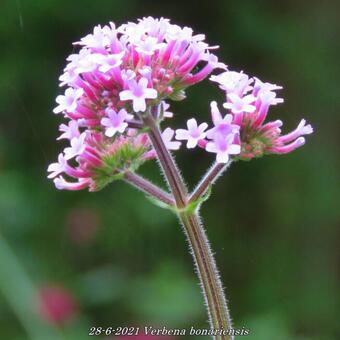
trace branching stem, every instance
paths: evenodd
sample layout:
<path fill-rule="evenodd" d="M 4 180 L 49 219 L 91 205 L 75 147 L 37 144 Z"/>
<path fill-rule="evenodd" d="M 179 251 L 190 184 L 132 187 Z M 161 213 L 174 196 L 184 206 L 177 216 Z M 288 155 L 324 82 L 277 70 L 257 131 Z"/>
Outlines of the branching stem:
<path fill-rule="evenodd" d="M 218 178 L 230 165 L 232 161 L 230 160 L 227 164 L 219 163 L 215 162 L 203 177 L 199 184 L 197 186 L 194 190 L 189 199 L 189 203 L 193 202 L 202 197 L 208 189 L 210 185 L 214 184 L 214 183 Z"/>
<path fill-rule="evenodd" d="M 174 198 L 178 212 L 178 216 L 182 224 L 190 246 L 191 248 L 198 275 L 200 280 L 209 315 L 210 327 L 217 331 L 227 330 L 232 328 L 231 320 L 228 309 L 223 289 L 216 266 L 214 258 L 204 229 L 197 212 L 188 211 L 185 209 L 189 203 L 189 196 L 183 180 L 178 170 L 174 160 L 164 144 L 157 122 L 151 114 L 146 115 L 148 116 L 143 117 L 145 125 L 149 128 L 148 133 L 160 163 L 161 168 L 166 178 Z M 191 198 L 202 196 L 210 184 L 208 182 L 214 180 L 226 165 L 217 165 L 211 169 L 197 188 Z M 233 339 L 233 335 L 217 335 L 212 337 L 216 340 L 229 340 Z"/>
<path fill-rule="evenodd" d="M 160 201 L 170 206 L 174 206 L 175 202 L 171 195 L 149 181 L 133 172 L 129 171 L 127 171 L 124 175 L 124 180 L 143 192 Z"/>

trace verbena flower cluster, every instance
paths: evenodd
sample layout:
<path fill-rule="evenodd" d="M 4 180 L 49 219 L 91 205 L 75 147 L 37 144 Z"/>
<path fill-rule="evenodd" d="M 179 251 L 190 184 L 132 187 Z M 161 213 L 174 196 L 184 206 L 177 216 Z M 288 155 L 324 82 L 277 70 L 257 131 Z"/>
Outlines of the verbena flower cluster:
<path fill-rule="evenodd" d="M 61 134 L 57 139 L 65 139 L 70 143 L 58 157 L 58 162 L 51 164 L 48 169 L 50 178 L 54 178 L 54 183 L 58 189 L 77 190 L 87 188 L 92 191 L 99 190 L 108 183 L 123 176 L 125 171 L 135 171 L 144 161 L 155 158 L 155 153 L 143 125 L 143 115 L 151 113 L 158 122 L 173 116 L 169 109 L 168 100 L 181 100 L 185 98 L 185 89 L 205 79 L 216 69 L 221 69 L 222 73 L 210 77 L 211 81 L 218 84 L 225 93 L 224 114 L 219 109 L 216 102 L 211 103 L 212 126 L 208 129 L 209 125 L 204 122 L 199 125 L 194 117 L 187 120 L 187 129 L 172 130 L 169 126 L 162 133 L 163 140 L 168 150 L 178 150 L 184 139 L 189 150 L 198 146 L 216 155 L 216 162 L 227 163 L 231 157 L 242 159 L 250 159 L 268 153 L 288 153 L 304 143 L 302 135 L 311 133 L 313 129 L 302 120 L 297 129 L 286 135 L 281 135 L 282 121 L 264 122 L 270 106 L 283 102 L 282 98 L 277 98 L 275 91 L 282 87 L 268 83 L 264 83 L 256 78 L 249 78 L 246 74 L 230 71 L 211 51 L 219 46 L 209 46 L 205 41 L 205 36 L 201 34 L 195 35 L 192 29 L 171 24 L 168 19 L 147 17 L 139 20 L 136 24 L 131 22 L 117 27 L 112 23 L 104 27 L 96 26 L 92 34 L 89 34 L 76 43 L 80 48 L 78 53 L 70 55 L 67 59 L 68 63 L 60 77 L 60 86 L 67 86 L 65 93 L 56 98 L 57 106 L 52 112 L 64 115 L 68 122 L 59 126 Z"/>

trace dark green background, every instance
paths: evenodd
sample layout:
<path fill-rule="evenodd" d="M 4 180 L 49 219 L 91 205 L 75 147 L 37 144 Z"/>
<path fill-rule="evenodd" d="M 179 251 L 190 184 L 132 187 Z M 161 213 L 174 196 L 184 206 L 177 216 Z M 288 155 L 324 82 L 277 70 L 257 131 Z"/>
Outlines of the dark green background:
<path fill-rule="evenodd" d="M 0 219 L 2 240 L 0 250 L 0 339 L 24 339 L 29 338 L 18 319 L 18 312 L 11 308 L 11 301 L 25 292 L 30 278 L 36 287 L 47 283 L 63 285 L 75 296 L 79 305 L 79 315 L 61 331 L 70 339 L 86 339 L 89 326 L 157 325 L 171 327 L 205 327 L 206 315 L 185 239 L 173 215 L 154 206 L 139 193 L 123 183 L 115 183 L 98 193 L 57 191 L 46 177 L 46 168 L 50 162 L 54 162 L 63 144 L 55 142 L 61 117 L 52 113 L 56 97 L 60 92 L 58 78 L 72 49 L 72 43 L 92 30 L 93 26 L 113 21 L 119 24 L 147 15 L 168 17 L 176 24 L 192 26 L 196 32 L 206 33 L 208 43 L 221 45 L 218 56 L 234 70 L 242 70 L 261 79 L 282 85 L 285 104 L 274 108 L 269 115 L 271 119 L 283 119 L 285 132 L 293 129 L 303 117 L 313 124 L 316 133 L 308 137 L 306 146 L 286 156 L 269 156 L 259 160 L 235 163 L 214 188 L 212 197 L 203 207 L 202 214 L 228 296 L 235 326 L 251 328 L 251 339 L 340 339 L 339 258 L 339 120 L 340 98 L 339 94 L 340 8 L 338 1 L 173 1 L 151 1 L 123 0 L 112 1 L 20 0 L 2 1 L 0 5 Z M 209 120 L 209 101 L 222 98 L 216 89 L 206 81 L 188 91 L 188 100 L 172 105 L 176 118 L 168 124 L 178 128 L 189 117 L 196 114 L 200 120 Z M 191 189 L 214 157 L 199 150 L 191 152 L 183 148 L 176 156 Z M 71 223 L 78 223 L 84 229 L 98 223 L 95 234 L 87 243 L 77 244 L 68 236 Z M 162 179 L 155 164 L 145 165 L 142 172 L 160 184 Z M 24 270 L 22 274 L 13 265 L 17 261 Z"/>

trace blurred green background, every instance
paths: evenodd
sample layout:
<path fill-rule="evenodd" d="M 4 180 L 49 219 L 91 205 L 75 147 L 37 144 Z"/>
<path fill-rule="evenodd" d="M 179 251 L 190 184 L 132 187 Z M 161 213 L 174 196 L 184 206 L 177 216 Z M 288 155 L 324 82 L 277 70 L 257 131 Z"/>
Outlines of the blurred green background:
<path fill-rule="evenodd" d="M 57 191 L 46 177 L 46 167 L 56 159 L 62 144 L 55 141 L 60 117 L 51 113 L 59 93 L 58 78 L 75 41 L 92 30 L 93 26 L 113 21 L 119 24 L 149 15 L 169 17 L 175 24 L 192 26 L 195 31 L 205 33 L 210 44 L 220 44 L 219 57 L 234 70 L 242 70 L 263 80 L 283 85 L 284 104 L 271 111 L 271 119 L 283 119 L 285 131 L 292 130 L 303 116 L 314 125 L 315 130 L 304 147 L 288 155 L 234 164 L 214 188 L 214 194 L 201 210 L 229 301 L 235 326 L 251 329 L 250 339 L 340 339 L 340 310 L 339 154 L 340 2 L 335 0 L 323 2 L 295 0 L 281 1 L 169 1 L 105 0 L 97 1 L 35 0 L 1 0 L 0 38 L 1 46 L 0 73 L 0 339 L 52 338 L 86 339 L 90 326 L 154 325 L 179 328 L 206 327 L 206 314 L 185 239 L 173 215 L 154 206 L 139 193 L 119 181 L 97 193 Z M 77 305 L 73 318 L 63 325 L 49 329 L 49 322 L 40 321 L 33 310 L 37 309 L 36 291 L 47 286 L 61 287 L 71 294 Z M 169 123 L 173 127 L 181 125 L 190 114 L 199 115 L 199 120 L 208 119 L 210 101 L 221 97 L 216 88 L 206 81 L 188 91 L 188 100 L 171 105 L 177 117 Z M 188 153 L 184 149 L 175 156 L 191 189 L 213 159 L 199 150 Z M 141 169 L 143 173 L 160 184 L 162 179 L 155 164 L 150 164 Z"/>

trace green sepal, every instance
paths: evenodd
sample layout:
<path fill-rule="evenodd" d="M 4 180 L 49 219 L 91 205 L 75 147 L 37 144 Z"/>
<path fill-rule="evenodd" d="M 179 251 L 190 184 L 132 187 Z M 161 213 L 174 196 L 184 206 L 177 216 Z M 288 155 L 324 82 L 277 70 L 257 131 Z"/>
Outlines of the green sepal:
<path fill-rule="evenodd" d="M 153 203 L 155 205 L 164 209 L 166 209 L 170 210 L 176 214 L 184 214 L 182 213 L 189 214 L 189 215 L 194 213 L 202 203 L 206 201 L 210 196 L 212 191 L 212 185 L 209 185 L 206 192 L 205 192 L 203 196 L 194 201 L 189 203 L 186 207 L 180 209 L 175 206 L 172 206 L 167 204 L 148 195 L 146 195 L 147 199 Z"/>
<path fill-rule="evenodd" d="M 98 191 L 102 189 L 107 185 L 114 181 L 122 180 L 124 176 L 124 172 L 129 171 L 135 172 L 144 161 L 140 159 L 145 151 L 145 147 L 134 147 L 127 143 L 121 146 L 115 150 L 112 154 L 108 153 L 102 157 L 103 162 L 103 166 L 94 170 L 95 174 L 93 178 L 95 184 L 93 186 L 92 191 Z"/>
<path fill-rule="evenodd" d="M 180 90 L 175 90 L 174 92 L 169 95 L 169 98 L 174 101 L 181 101 L 185 99 L 186 97 L 185 91 L 182 89 L 178 89 Z"/>

